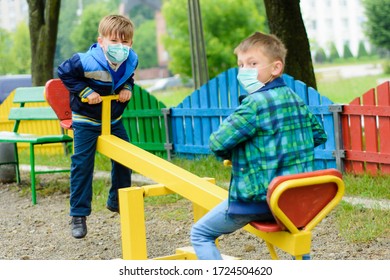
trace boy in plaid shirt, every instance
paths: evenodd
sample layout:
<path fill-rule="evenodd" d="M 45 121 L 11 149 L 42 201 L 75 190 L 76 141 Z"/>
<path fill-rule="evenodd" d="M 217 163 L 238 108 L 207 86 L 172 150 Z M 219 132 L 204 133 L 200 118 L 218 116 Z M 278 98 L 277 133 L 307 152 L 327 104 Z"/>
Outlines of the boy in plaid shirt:
<path fill-rule="evenodd" d="M 252 221 L 274 220 L 266 200 L 266 196 L 269 183 L 277 176 L 313 171 L 314 155 L 314 148 L 326 142 L 327 137 L 320 123 L 300 98 L 286 85 L 281 77 L 284 67 L 287 50 L 281 41 L 275 36 L 256 32 L 238 45 L 234 52 L 237 56 L 239 70 L 237 78 L 242 87 L 250 94 L 245 97 L 233 113 L 225 119 L 218 129 L 210 137 L 210 149 L 218 156 L 232 161 L 232 171 L 229 192 L 229 198 L 218 205 L 198 221 L 191 230 L 191 241 L 197 255 L 198 259 L 222 259 L 220 253 L 215 244 L 215 239 L 224 234 L 232 233 Z"/>

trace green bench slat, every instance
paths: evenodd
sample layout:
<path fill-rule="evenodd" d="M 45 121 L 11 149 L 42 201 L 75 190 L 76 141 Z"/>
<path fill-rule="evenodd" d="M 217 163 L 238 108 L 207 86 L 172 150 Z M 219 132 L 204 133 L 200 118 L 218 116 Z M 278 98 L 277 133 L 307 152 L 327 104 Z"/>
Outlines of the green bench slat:
<path fill-rule="evenodd" d="M 51 143 L 66 142 L 72 142 L 73 140 L 70 136 L 66 135 L 46 135 L 42 136 L 31 134 L 20 133 L 8 132 L 0 132 L 0 142 L 6 142 L 17 143 L 19 142 L 37 144 Z"/>
<path fill-rule="evenodd" d="M 45 90 L 43 86 L 39 86 L 41 87 L 26 87 L 16 88 L 15 93 L 13 101 L 15 103 L 24 103 L 41 102 L 45 102 L 44 90 Z"/>
<path fill-rule="evenodd" d="M 8 119 L 12 120 L 58 120 L 58 119 L 55 113 L 51 107 L 13 107 L 15 108 L 11 108 Z"/>

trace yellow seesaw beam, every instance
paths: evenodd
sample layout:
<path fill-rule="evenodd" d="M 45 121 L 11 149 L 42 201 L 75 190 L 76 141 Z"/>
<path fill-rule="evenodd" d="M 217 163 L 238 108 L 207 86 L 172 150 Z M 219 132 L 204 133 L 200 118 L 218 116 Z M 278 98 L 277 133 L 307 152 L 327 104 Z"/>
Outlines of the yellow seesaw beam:
<path fill-rule="evenodd" d="M 97 150 L 104 155 L 141 174 L 159 183 L 169 192 L 174 192 L 191 201 L 196 205 L 206 210 L 210 210 L 223 200 L 227 198 L 228 194 L 226 190 L 175 165 L 136 146 L 110 134 L 110 124 L 111 100 L 117 99 L 116 95 L 103 98 L 102 115 L 102 135 L 98 137 Z M 124 259 L 147 259 L 146 244 L 146 234 L 144 224 L 144 213 L 143 202 L 144 190 L 141 188 L 128 188 L 119 190 L 119 196 L 120 202 L 124 201 L 127 208 L 123 213 L 121 205 L 121 219 L 122 235 L 125 233 L 130 236 L 122 236 L 122 250 Z M 271 242 L 277 246 L 285 247 L 286 251 L 294 255 L 299 255 L 310 252 L 310 245 L 302 247 L 295 247 L 294 243 L 288 242 L 283 237 L 289 233 L 282 232 L 270 236 L 266 233 L 258 231 L 251 226 L 247 225 L 244 229 L 267 241 Z M 292 238 L 304 239 L 309 242 L 302 242 L 310 244 L 311 235 L 309 232 L 301 236 L 293 236 Z M 273 249 L 270 247 L 271 255 L 276 255 Z M 128 246 L 132 246 L 131 250 L 127 249 Z M 131 195 L 124 194 L 131 192 Z"/>
<path fill-rule="evenodd" d="M 209 210 L 224 199 L 227 199 L 227 191 L 222 188 L 175 165 L 136 146 L 112 135 L 100 135 L 98 141 L 97 150 L 108 157 L 163 185 L 167 188 L 176 193 L 206 209 Z"/>
<path fill-rule="evenodd" d="M 114 160 L 159 183 L 165 185 L 165 187 L 191 201 L 208 210 L 227 197 L 227 191 L 222 188 L 203 179 L 169 162 L 117 137 L 111 135 L 110 127 L 111 101 L 117 99 L 118 95 L 103 97 L 102 112 L 102 135 L 98 137 L 97 149 L 99 152 Z"/>

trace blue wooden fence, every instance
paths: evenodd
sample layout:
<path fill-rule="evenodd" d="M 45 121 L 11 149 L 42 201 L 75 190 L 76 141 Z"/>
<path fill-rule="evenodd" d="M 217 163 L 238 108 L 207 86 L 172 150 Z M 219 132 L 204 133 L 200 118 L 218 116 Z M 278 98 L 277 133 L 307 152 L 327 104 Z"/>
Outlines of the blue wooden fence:
<path fill-rule="evenodd" d="M 247 94 L 238 83 L 236 79 L 238 68 L 232 68 L 212 79 L 206 84 L 202 86 L 187 97 L 176 107 L 171 109 L 170 113 L 172 133 L 173 151 L 177 154 L 188 157 L 192 157 L 196 155 L 205 155 L 211 153 L 208 146 L 210 134 L 218 128 L 220 124 L 239 104 L 239 96 Z M 304 101 L 321 122 L 326 130 L 328 137 L 328 141 L 323 145 L 315 149 L 315 169 L 332 168 L 336 168 L 336 162 L 333 154 L 336 148 L 333 113 L 329 109 L 329 105 L 334 104 L 329 99 L 320 95 L 317 91 L 312 88 L 307 87 L 303 82 L 294 80 L 291 76 L 285 74 L 283 77 L 288 86 L 294 90 Z"/>

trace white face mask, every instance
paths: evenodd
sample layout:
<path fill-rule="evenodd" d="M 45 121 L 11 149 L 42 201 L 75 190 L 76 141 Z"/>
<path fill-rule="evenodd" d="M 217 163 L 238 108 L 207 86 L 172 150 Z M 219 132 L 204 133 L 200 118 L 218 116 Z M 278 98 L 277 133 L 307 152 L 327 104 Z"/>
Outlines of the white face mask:
<path fill-rule="evenodd" d="M 258 72 L 257 68 L 240 68 L 238 73 L 237 78 L 241 86 L 250 94 L 262 88 L 265 84 L 259 81 L 258 78 Z"/>
<path fill-rule="evenodd" d="M 117 64 L 119 64 L 126 60 L 128 56 L 130 51 L 130 47 L 125 45 L 119 44 L 108 44 L 107 46 L 106 55 L 107 59 L 111 62 Z"/>
<path fill-rule="evenodd" d="M 269 78 L 265 83 L 264 81 L 264 83 L 258 80 L 258 68 L 239 68 L 239 72 L 237 76 L 237 78 L 242 87 L 250 94 L 260 89 L 265 86 L 265 84 L 269 82 L 272 78 L 272 73 Z M 259 69 L 261 70 L 273 65 L 273 63 L 271 63 L 267 65 Z"/>

